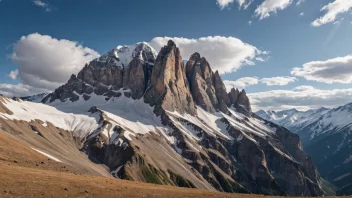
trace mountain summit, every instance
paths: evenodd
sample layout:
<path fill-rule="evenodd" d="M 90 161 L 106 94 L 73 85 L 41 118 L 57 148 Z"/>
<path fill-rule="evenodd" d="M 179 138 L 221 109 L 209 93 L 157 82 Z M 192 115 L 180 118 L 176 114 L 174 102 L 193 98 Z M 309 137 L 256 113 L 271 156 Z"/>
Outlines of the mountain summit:
<path fill-rule="evenodd" d="M 72 75 L 68 82 L 43 98 L 42 103 L 56 107 L 55 111 L 50 109 L 39 112 L 35 109 L 25 110 L 30 102 L 3 100 L 1 118 L 9 122 L 14 119 L 25 119 L 34 122 L 40 122 L 43 127 L 50 123 L 58 128 L 63 127 L 68 130 L 76 147 L 85 153 L 92 162 L 106 165 L 113 176 L 118 178 L 167 185 L 223 191 L 277 195 L 295 195 L 314 196 L 326 194 L 325 185 L 314 164 L 304 153 L 298 136 L 272 122 L 263 120 L 251 112 L 250 102 L 244 90 L 232 89 L 228 93 L 218 72 L 213 72 L 207 60 L 198 53 L 194 53 L 184 65 L 180 50 L 173 41 L 169 41 L 158 54 L 146 43 L 116 48 L 101 57 L 90 62 L 77 75 Z M 49 110 L 65 120 L 48 119 Z M 88 120 L 92 127 L 85 129 L 85 124 Z M 40 134 L 41 126 L 34 129 Z M 18 134 L 25 133 L 16 129 Z M 23 117 L 26 113 L 31 116 Z M 49 135 L 43 138 L 50 139 Z"/>

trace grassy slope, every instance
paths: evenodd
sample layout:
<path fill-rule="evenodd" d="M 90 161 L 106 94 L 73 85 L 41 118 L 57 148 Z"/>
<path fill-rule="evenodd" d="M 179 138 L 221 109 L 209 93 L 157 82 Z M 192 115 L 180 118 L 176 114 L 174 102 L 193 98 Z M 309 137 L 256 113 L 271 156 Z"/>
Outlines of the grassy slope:
<path fill-rule="evenodd" d="M 127 197 L 125 198 L 144 197 L 162 198 L 166 197 L 181 198 L 193 197 L 191 198 L 244 198 L 265 197 L 258 195 L 228 194 L 195 189 L 181 188 L 143 183 L 139 183 L 111 178 L 88 175 L 74 169 L 74 167 L 65 167 L 63 164 L 49 160 L 11 137 L 0 131 L 0 197 L 93 197 Z"/>

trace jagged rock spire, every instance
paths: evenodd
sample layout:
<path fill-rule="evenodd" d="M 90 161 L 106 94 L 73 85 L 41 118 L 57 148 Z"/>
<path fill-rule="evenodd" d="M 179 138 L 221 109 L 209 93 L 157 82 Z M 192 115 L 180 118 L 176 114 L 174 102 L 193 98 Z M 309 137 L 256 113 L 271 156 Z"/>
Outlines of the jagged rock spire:
<path fill-rule="evenodd" d="M 178 49 L 176 45 L 171 39 L 167 45 L 163 47 L 160 51 L 153 68 L 151 79 L 150 88 L 146 94 L 144 98 L 145 102 L 150 103 L 153 107 L 155 104 L 155 112 L 160 115 L 163 110 L 173 111 L 177 111 L 180 113 L 188 113 L 192 115 L 196 115 L 196 108 L 194 103 L 189 89 L 187 80 L 185 74 L 183 60 L 180 54 L 179 47 Z"/>

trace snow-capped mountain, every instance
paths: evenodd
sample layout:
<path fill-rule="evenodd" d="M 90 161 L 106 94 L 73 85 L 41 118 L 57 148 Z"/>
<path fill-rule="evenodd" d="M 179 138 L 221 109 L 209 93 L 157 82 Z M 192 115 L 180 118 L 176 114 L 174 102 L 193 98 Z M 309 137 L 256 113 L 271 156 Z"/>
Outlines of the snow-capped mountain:
<path fill-rule="evenodd" d="M 305 150 L 317 164 L 322 175 L 338 187 L 340 187 L 339 194 L 352 194 L 352 162 L 351 158 L 352 152 L 352 103 L 346 105 L 333 109 L 321 116 L 313 122 L 296 131 L 298 135 L 300 135 L 301 139 L 305 141 Z"/>
<path fill-rule="evenodd" d="M 319 117 L 323 115 L 329 111 L 329 109 L 325 108 L 322 108 L 318 109 L 314 109 L 306 111 L 299 111 L 295 109 L 284 110 L 280 111 L 267 111 L 261 110 L 255 113 L 259 116 L 264 119 L 285 127 L 293 132 L 297 131 L 296 130 L 308 125 L 313 122 L 317 120 Z"/>
<path fill-rule="evenodd" d="M 317 165 L 322 176 L 327 179 L 340 188 L 339 193 L 342 194 L 351 194 L 352 192 L 352 142 L 352 103 L 330 110 L 324 109 L 312 110 L 305 112 L 298 112 L 291 114 L 285 112 L 294 112 L 291 110 L 278 112 L 268 111 L 269 112 L 261 111 L 257 112 L 257 114 L 265 119 L 272 121 L 289 129 L 300 136 L 304 147 L 304 149 Z M 286 118 L 290 118 L 287 120 L 296 120 L 293 122 L 287 122 Z M 300 117 L 299 115 L 305 115 Z"/>
<path fill-rule="evenodd" d="M 118 178 L 159 184 L 215 190 L 229 192 L 245 192 L 275 195 L 297 195 L 314 196 L 327 194 L 326 182 L 321 179 L 316 167 L 303 151 L 299 137 L 286 129 L 269 121 L 264 120 L 251 112 L 250 103 L 245 91 L 233 89 L 228 93 L 218 72 L 213 72 L 208 62 L 197 53 L 193 54 L 185 66 L 179 50 L 172 40 L 157 54 L 147 43 L 139 43 L 133 46 L 119 47 L 86 65 L 77 75 L 72 75 L 68 82 L 43 98 L 42 104 L 36 104 L 26 101 L 15 101 L 5 98 L 0 98 L 0 121 L 6 123 L 4 130 L 16 136 L 23 137 L 23 141 L 38 147 L 37 141 L 47 141 L 54 145 L 58 140 L 52 142 L 47 127 L 53 127 L 55 138 L 61 140 L 57 151 L 53 151 L 53 147 L 41 147 L 42 151 L 51 154 L 64 163 L 71 162 L 73 158 L 64 157 L 73 147 L 84 152 L 93 163 L 106 165 L 111 175 Z M 100 169 L 85 161 L 78 165 L 100 173 Z M 68 147 L 61 145 L 66 141 L 70 143 Z M 67 137 L 63 142 L 61 137 Z"/>

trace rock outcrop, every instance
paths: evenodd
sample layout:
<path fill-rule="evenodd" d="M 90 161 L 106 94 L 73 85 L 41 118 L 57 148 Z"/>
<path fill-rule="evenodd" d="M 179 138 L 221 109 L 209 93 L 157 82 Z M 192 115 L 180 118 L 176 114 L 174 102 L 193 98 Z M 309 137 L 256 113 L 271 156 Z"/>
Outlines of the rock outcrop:
<path fill-rule="evenodd" d="M 155 62 L 152 73 L 150 87 L 147 92 L 144 98 L 145 101 L 153 106 L 156 106 L 156 112 L 159 116 L 162 112 L 162 110 L 175 111 L 182 113 L 188 113 L 192 115 L 196 115 L 196 108 L 193 101 L 192 96 L 189 90 L 189 86 L 185 76 L 184 66 L 182 58 L 179 49 L 174 42 L 170 40 L 167 45 L 162 48 Z"/>
<path fill-rule="evenodd" d="M 209 112 L 221 111 L 228 114 L 228 107 L 232 107 L 231 106 L 244 108 L 246 111 L 251 112 L 250 102 L 244 90 L 243 89 L 240 93 L 238 89 L 233 89 L 227 94 L 226 88 L 217 70 L 214 74 L 207 60 L 198 53 L 194 53 L 187 62 L 186 67 L 186 74 L 190 87 L 194 102 L 199 106 L 205 110 Z"/>
<path fill-rule="evenodd" d="M 195 103 L 207 111 L 214 113 L 219 105 L 219 103 L 216 95 L 216 91 L 213 85 L 213 73 L 208 62 L 207 62 L 205 58 L 201 58 L 199 53 L 194 53 L 190 58 L 186 65 L 186 73 L 188 81 L 190 85 L 191 92 Z"/>
<path fill-rule="evenodd" d="M 239 106 L 246 109 L 247 111 L 251 112 L 251 108 L 250 101 L 247 95 L 246 94 L 245 90 L 242 90 L 241 93 L 238 89 L 232 88 L 228 94 L 229 98 L 231 102 L 231 104 L 236 105 L 234 106 Z"/>
<path fill-rule="evenodd" d="M 152 70 L 156 56 L 156 52 L 147 43 L 139 43 L 134 46 L 129 46 L 119 47 L 112 50 L 103 56 L 92 61 L 88 64 L 77 75 L 72 75 L 68 82 L 54 91 L 43 99 L 43 102 L 51 102 L 58 99 L 61 101 L 69 100 L 74 101 L 78 100 L 78 95 L 83 95 L 85 100 L 89 100 L 91 94 L 102 95 L 108 98 L 121 96 L 122 92 L 126 96 L 131 97 L 134 99 L 140 99 L 144 94 L 150 83 L 150 81 Z M 124 91 L 119 91 L 120 89 L 124 89 Z"/>

